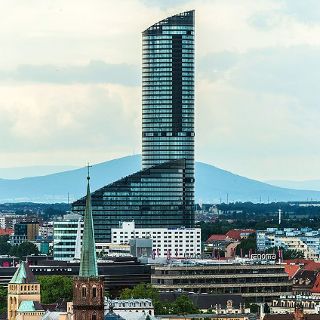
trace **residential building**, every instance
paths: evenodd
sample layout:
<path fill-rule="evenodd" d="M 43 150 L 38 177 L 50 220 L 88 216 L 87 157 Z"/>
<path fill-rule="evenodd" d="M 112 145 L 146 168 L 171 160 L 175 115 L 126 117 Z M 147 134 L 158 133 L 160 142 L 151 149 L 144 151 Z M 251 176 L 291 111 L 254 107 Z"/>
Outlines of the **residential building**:
<path fill-rule="evenodd" d="M 142 171 L 138 172 L 99 189 L 92 194 L 92 208 L 96 242 L 111 242 L 111 229 L 118 226 L 119 221 L 127 221 L 134 220 L 138 228 L 177 228 L 182 226 L 187 228 L 194 227 L 194 54 L 194 11 L 188 11 L 163 20 L 151 26 L 143 32 L 143 64 L 142 87 L 143 91 L 142 104 Z M 85 206 L 85 197 L 73 203 L 72 208 L 73 212 L 83 214 Z"/>
<path fill-rule="evenodd" d="M 24 222 L 27 220 L 27 216 L 25 215 L 20 215 L 11 213 L 2 213 L 4 212 L 0 213 L 0 228 L 3 229 L 13 229 L 15 224 L 17 223 Z"/>
<path fill-rule="evenodd" d="M 255 234 L 256 232 L 256 230 L 252 229 L 231 229 L 233 230 L 229 230 L 226 234 L 226 237 L 229 239 L 237 241 L 242 241 L 240 240 L 246 239 L 251 235 Z"/>
<path fill-rule="evenodd" d="M 257 320 L 257 318 L 255 314 L 187 314 L 185 315 L 161 315 L 157 316 L 157 320 Z"/>
<path fill-rule="evenodd" d="M 24 242 L 29 241 L 27 242 L 35 241 L 39 234 L 39 222 L 33 221 L 29 221 L 31 222 L 24 222 L 16 223 L 14 226 L 14 232 L 10 237 L 10 243 L 13 245 L 19 245 Z"/>
<path fill-rule="evenodd" d="M 259 251 L 264 251 L 270 248 L 277 247 L 282 247 L 287 250 L 295 250 L 300 251 L 304 254 L 304 258 L 317 261 L 320 261 L 320 230 L 313 230 L 309 228 L 294 229 L 292 228 L 279 229 L 275 228 L 269 228 L 266 230 L 257 230 L 257 247 Z"/>
<path fill-rule="evenodd" d="M 50 222 L 44 222 L 39 228 L 39 235 L 44 238 L 52 238 L 53 236 L 53 221 L 48 221 Z"/>
<path fill-rule="evenodd" d="M 214 258 L 218 257 L 223 256 L 227 258 L 231 258 L 235 256 L 235 252 L 237 245 L 241 242 L 230 238 L 225 235 L 215 234 L 216 235 L 211 235 L 206 242 L 205 246 L 204 247 L 204 253 L 210 254 L 210 256 Z"/>
<path fill-rule="evenodd" d="M 315 285 L 319 271 L 315 271 L 300 269 L 302 270 L 298 270 L 292 279 L 293 285 L 293 294 L 296 295 L 310 295 Z"/>
<path fill-rule="evenodd" d="M 128 318 L 128 313 L 135 313 L 140 318 L 143 314 L 147 314 L 153 316 L 154 316 L 154 307 L 151 299 L 123 299 L 119 300 L 119 299 L 114 300 L 106 298 L 105 299 L 105 312 L 107 312 L 111 310 L 116 314 L 117 314 L 126 319 Z"/>
<path fill-rule="evenodd" d="M 175 291 L 180 290 L 186 292 L 218 294 L 239 294 L 249 302 L 260 302 L 271 301 L 285 294 L 292 295 L 292 283 L 289 279 L 283 265 L 265 261 L 260 263 L 249 259 L 237 259 L 233 260 L 201 260 L 177 262 L 173 261 L 170 265 L 152 265 L 152 285 L 160 291 Z"/>
<path fill-rule="evenodd" d="M 152 248 L 155 256 L 162 257 L 195 257 L 201 255 L 201 229 L 199 228 L 136 228 L 134 220 L 131 222 L 123 222 L 119 228 L 112 228 L 112 243 L 123 244 L 128 244 L 131 239 L 138 238 L 147 238 L 152 239 Z"/>
<path fill-rule="evenodd" d="M 290 295 L 288 296 L 280 296 L 280 298 L 273 300 L 270 309 L 270 313 L 283 314 L 287 314 L 294 313 L 297 304 L 303 305 L 302 306 L 305 314 L 320 314 L 320 297 L 312 295 Z"/>

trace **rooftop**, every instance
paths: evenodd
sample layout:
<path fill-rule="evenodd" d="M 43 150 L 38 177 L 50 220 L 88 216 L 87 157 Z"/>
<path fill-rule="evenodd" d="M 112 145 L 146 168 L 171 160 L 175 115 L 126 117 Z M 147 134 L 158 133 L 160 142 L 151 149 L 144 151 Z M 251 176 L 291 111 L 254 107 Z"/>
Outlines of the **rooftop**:
<path fill-rule="evenodd" d="M 31 270 L 26 262 L 20 262 L 19 266 L 9 283 L 16 284 L 20 284 L 37 283 L 36 279 Z"/>
<path fill-rule="evenodd" d="M 44 311 L 43 307 L 42 306 L 38 301 L 22 301 L 19 306 L 18 311 L 19 312 L 29 312 L 40 311 Z"/>

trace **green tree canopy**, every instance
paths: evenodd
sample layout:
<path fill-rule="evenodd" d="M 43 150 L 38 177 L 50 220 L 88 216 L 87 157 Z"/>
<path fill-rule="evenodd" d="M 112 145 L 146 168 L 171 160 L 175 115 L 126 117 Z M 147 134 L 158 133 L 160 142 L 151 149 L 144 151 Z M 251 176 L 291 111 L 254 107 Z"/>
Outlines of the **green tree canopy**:
<path fill-rule="evenodd" d="M 152 300 L 156 315 L 165 314 L 176 314 L 181 315 L 185 314 L 198 313 L 199 311 L 193 304 L 193 302 L 186 295 L 182 295 L 178 297 L 175 301 L 171 303 L 167 302 L 160 301 L 160 296 L 157 290 L 153 288 L 151 284 L 139 284 L 131 289 L 127 288 L 122 291 L 120 297 L 122 299 L 139 298 L 150 299 Z"/>
<path fill-rule="evenodd" d="M 6 312 L 7 304 L 7 289 L 3 287 L 0 287 L 0 313 L 5 312 Z"/>
<path fill-rule="evenodd" d="M 59 275 L 52 275 L 48 276 L 38 276 L 38 280 L 40 284 L 41 288 L 41 302 L 45 304 L 56 303 L 59 299 L 63 298 L 68 301 L 72 301 L 73 293 L 73 281 L 71 277 Z"/>
<path fill-rule="evenodd" d="M 30 242 L 24 242 L 17 246 L 12 246 L 10 250 L 10 255 L 13 256 L 20 257 L 18 258 L 22 259 L 22 257 L 33 254 L 35 254 L 35 255 L 39 254 L 39 251 L 36 245 Z"/>
<path fill-rule="evenodd" d="M 9 236 L 7 235 L 2 235 L 4 236 L 0 236 L 0 255 L 9 255 L 11 248 L 11 246 L 9 242 L 8 244 Z"/>
<path fill-rule="evenodd" d="M 197 309 L 187 295 L 180 295 L 171 305 L 170 315 L 171 314 L 176 314 L 180 315 L 187 314 L 194 314 L 199 313 L 199 309 Z"/>
<path fill-rule="evenodd" d="M 236 248 L 236 254 L 239 255 L 241 254 L 241 248 L 242 250 L 242 254 L 244 255 L 249 254 L 250 250 L 252 250 L 252 254 L 254 251 L 255 253 L 257 249 L 256 238 L 256 234 L 250 234 L 247 239 L 243 239 L 240 243 Z"/>
<path fill-rule="evenodd" d="M 296 250 L 289 250 L 282 247 L 278 248 L 279 247 L 273 247 L 266 250 L 269 253 L 278 253 L 279 248 L 281 251 L 282 249 L 282 255 L 284 260 L 298 259 L 302 259 L 304 258 L 304 254 L 302 251 Z"/>

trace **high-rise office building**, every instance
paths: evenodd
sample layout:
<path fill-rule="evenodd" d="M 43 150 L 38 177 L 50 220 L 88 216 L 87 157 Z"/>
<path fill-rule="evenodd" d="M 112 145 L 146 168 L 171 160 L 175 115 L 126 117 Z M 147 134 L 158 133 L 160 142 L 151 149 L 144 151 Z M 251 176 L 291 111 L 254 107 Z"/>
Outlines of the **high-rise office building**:
<path fill-rule="evenodd" d="M 142 164 L 144 169 L 169 161 L 182 158 L 186 160 L 185 177 L 186 198 L 185 203 L 185 210 L 190 211 L 190 223 L 193 218 L 192 213 L 194 202 L 194 82 L 194 11 L 187 11 L 165 19 L 151 26 L 143 32 L 142 100 Z"/>
<path fill-rule="evenodd" d="M 92 194 L 92 207 L 96 242 L 111 242 L 111 228 L 117 227 L 121 221 L 135 221 L 135 225 L 140 228 L 175 227 L 193 227 L 194 223 L 194 11 L 189 11 L 168 18 L 157 23 L 143 32 L 143 67 L 142 146 L 143 170 L 101 188 Z M 73 211 L 83 214 L 85 206 L 85 197 L 73 203 Z"/>

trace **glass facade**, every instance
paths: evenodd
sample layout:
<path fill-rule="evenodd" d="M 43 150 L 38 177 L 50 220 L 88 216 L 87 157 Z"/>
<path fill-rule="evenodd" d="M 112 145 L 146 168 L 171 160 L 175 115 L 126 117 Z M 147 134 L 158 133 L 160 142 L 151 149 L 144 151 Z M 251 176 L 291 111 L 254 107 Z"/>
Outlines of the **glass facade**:
<path fill-rule="evenodd" d="M 143 32 L 142 123 L 142 171 L 119 180 L 92 193 L 92 209 L 96 242 L 111 242 L 111 228 L 118 227 L 120 222 L 135 220 L 137 228 L 178 227 L 194 227 L 194 221 L 194 11 L 189 11 L 168 18 L 157 23 Z M 73 212 L 83 214 L 85 206 L 85 197 L 73 203 Z"/>
<path fill-rule="evenodd" d="M 194 11 L 188 11 L 160 21 L 143 32 L 142 102 L 142 160 L 143 168 L 148 168 L 170 160 L 182 158 L 186 160 L 185 188 L 186 194 L 185 211 L 190 221 L 183 220 L 186 226 L 192 226 L 194 219 L 193 213 L 194 203 L 194 86 Z"/>
<path fill-rule="evenodd" d="M 150 227 L 161 227 L 180 226 L 184 225 L 185 215 L 184 205 L 185 197 L 184 183 L 185 175 L 185 160 L 179 159 L 140 171 L 101 188 L 91 194 L 92 200 L 92 209 L 96 242 L 111 242 L 111 228 L 119 227 L 120 222 L 134 220 L 136 225 L 141 228 Z M 83 214 L 85 206 L 85 197 L 73 203 L 73 212 Z"/>

